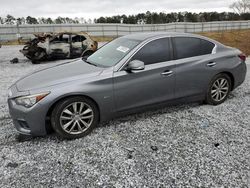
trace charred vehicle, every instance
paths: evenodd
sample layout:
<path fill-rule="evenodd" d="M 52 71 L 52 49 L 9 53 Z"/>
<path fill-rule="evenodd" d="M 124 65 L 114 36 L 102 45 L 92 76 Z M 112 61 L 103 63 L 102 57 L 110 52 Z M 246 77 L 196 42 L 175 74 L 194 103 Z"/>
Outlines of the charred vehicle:
<path fill-rule="evenodd" d="M 24 47 L 20 52 L 34 63 L 38 63 L 44 60 L 67 59 L 81 57 L 88 56 L 95 52 L 98 47 L 98 43 L 91 38 L 87 33 L 83 32 L 61 32 L 59 33 L 46 33 L 34 34 L 35 38 L 27 42 Z"/>

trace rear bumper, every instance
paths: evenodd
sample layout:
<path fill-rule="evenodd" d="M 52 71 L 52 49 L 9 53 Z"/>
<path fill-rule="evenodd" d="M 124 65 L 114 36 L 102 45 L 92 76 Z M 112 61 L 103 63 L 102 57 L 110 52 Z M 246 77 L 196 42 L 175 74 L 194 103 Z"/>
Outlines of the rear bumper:
<path fill-rule="evenodd" d="M 9 112 L 13 120 L 13 123 L 15 127 L 20 134 L 36 136 L 43 136 L 47 134 L 45 122 L 46 115 L 47 109 L 42 106 L 44 105 L 37 104 L 30 108 L 26 108 L 19 105 L 16 105 L 15 101 L 12 99 L 8 99 Z"/>
<path fill-rule="evenodd" d="M 246 79 L 247 67 L 245 62 L 243 62 L 238 66 L 236 67 L 233 73 L 234 77 L 234 86 L 233 90 L 234 89 L 240 86 L 245 80 Z"/>

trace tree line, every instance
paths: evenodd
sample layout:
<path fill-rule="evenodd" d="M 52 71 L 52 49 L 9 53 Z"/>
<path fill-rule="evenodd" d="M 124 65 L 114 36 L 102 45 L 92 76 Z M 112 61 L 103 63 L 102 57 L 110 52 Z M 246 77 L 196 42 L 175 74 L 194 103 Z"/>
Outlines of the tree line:
<path fill-rule="evenodd" d="M 87 22 L 84 18 L 80 18 L 76 17 L 76 18 L 63 17 L 59 17 L 55 19 L 50 18 L 45 18 L 43 17 L 37 18 L 29 16 L 25 17 L 27 18 L 21 17 L 15 18 L 15 17 L 11 15 L 7 15 L 6 17 L 0 17 L 0 24 L 14 25 L 15 24 L 21 25 L 28 24 L 63 24 L 67 23 L 71 24 L 88 23 L 92 23 L 92 20 L 89 20 Z"/>
<path fill-rule="evenodd" d="M 5 17 L 0 17 L 0 24 L 5 24 L 12 25 L 16 24 L 20 25 L 27 24 L 68 24 L 91 23 L 114 23 L 137 24 L 161 24 L 175 22 L 198 22 L 221 21 L 227 21 L 246 20 L 250 20 L 250 12 L 240 14 L 231 12 L 224 12 L 220 13 L 216 12 L 209 12 L 195 13 L 189 12 L 167 13 L 161 12 L 159 13 L 147 11 L 146 13 L 142 13 L 134 15 L 119 15 L 108 17 L 101 17 L 97 19 L 91 20 L 92 19 L 86 20 L 83 18 L 79 18 L 59 17 L 55 19 L 49 18 L 38 18 L 27 16 L 26 18 L 22 17 L 16 18 L 12 15 L 8 15 Z"/>
<path fill-rule="evenodd" d="M 244 13 L 240 14 L 231 12 L 224 12 L 220 13 L 216 12 L 207 12 L 197 13 L 187 12 L 169 13 L 165 13 L 161 12 L 161 13 L 152 12 L 148 12 L 135 15 L 130 15 L 128 16 L 124 15 L 120 15 L 109 17 L 101 17 L 95 20 L 96 23 L 118 23 L 122 22 L 128 24 L 135 24 L 139 23 L 146 24 L 159 24 L 175 22 L 201 22 L 220 21 L 227 21 L 246 20 L 250 20 L 250 13 Z"/>

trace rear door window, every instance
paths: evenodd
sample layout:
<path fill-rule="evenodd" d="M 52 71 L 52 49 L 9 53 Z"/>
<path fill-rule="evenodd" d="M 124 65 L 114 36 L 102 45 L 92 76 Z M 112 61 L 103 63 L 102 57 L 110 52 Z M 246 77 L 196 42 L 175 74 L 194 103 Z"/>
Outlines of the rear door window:
<path fill-rule="evenodd" d="M 202 39 L 190 37 L 174 37 L 173 40 L 175 52 L 174 51 L 175 57 L 175 59 L 180 59 L 193 57 L 202 55 L 211 54 L 215 45 L 212 43 L 208 41 Z"/>
<path fill-rule="evenodd" d="M 216 45 L 211 42 L 201 39 L 201 55 L 211 54 L 212 53 L 215 46 Z"/>
<path fill-rule="evenodd" d="M 165 62 L 171 60 L 171 55 L 169 38 L 161 38 L 163 39 L 158 39 L 151 42 L 150 42 L 143 47 L 135 54 L 131 60 L 139 60 L 144 62 L 146 66 L 147 65 L 156 63 Z"/>

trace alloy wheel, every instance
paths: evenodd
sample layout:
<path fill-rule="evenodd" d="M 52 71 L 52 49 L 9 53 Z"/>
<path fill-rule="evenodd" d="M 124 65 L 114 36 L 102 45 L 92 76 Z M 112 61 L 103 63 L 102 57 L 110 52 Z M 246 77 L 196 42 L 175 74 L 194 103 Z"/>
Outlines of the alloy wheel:
<path fill-rule="evenodd" d="M 229 87 L 229 83 L 227 79 L 223 78 L 218 78 L 213 84 L 211 90 L 211 96 L 214 101 L 219 102 L 225 99 L 228 94 L 230 86 Z"/>
<path fill-rule="evenodd" d="M 91 125 L 94 119 L 94 115 L 93 110 L 89 105 L 83 102 L 74 102 L 64 108 L 60 116 L 60 124 L 63 130 L 68 133 L 71 134 L 80 134 L 86 131 Z"/>

